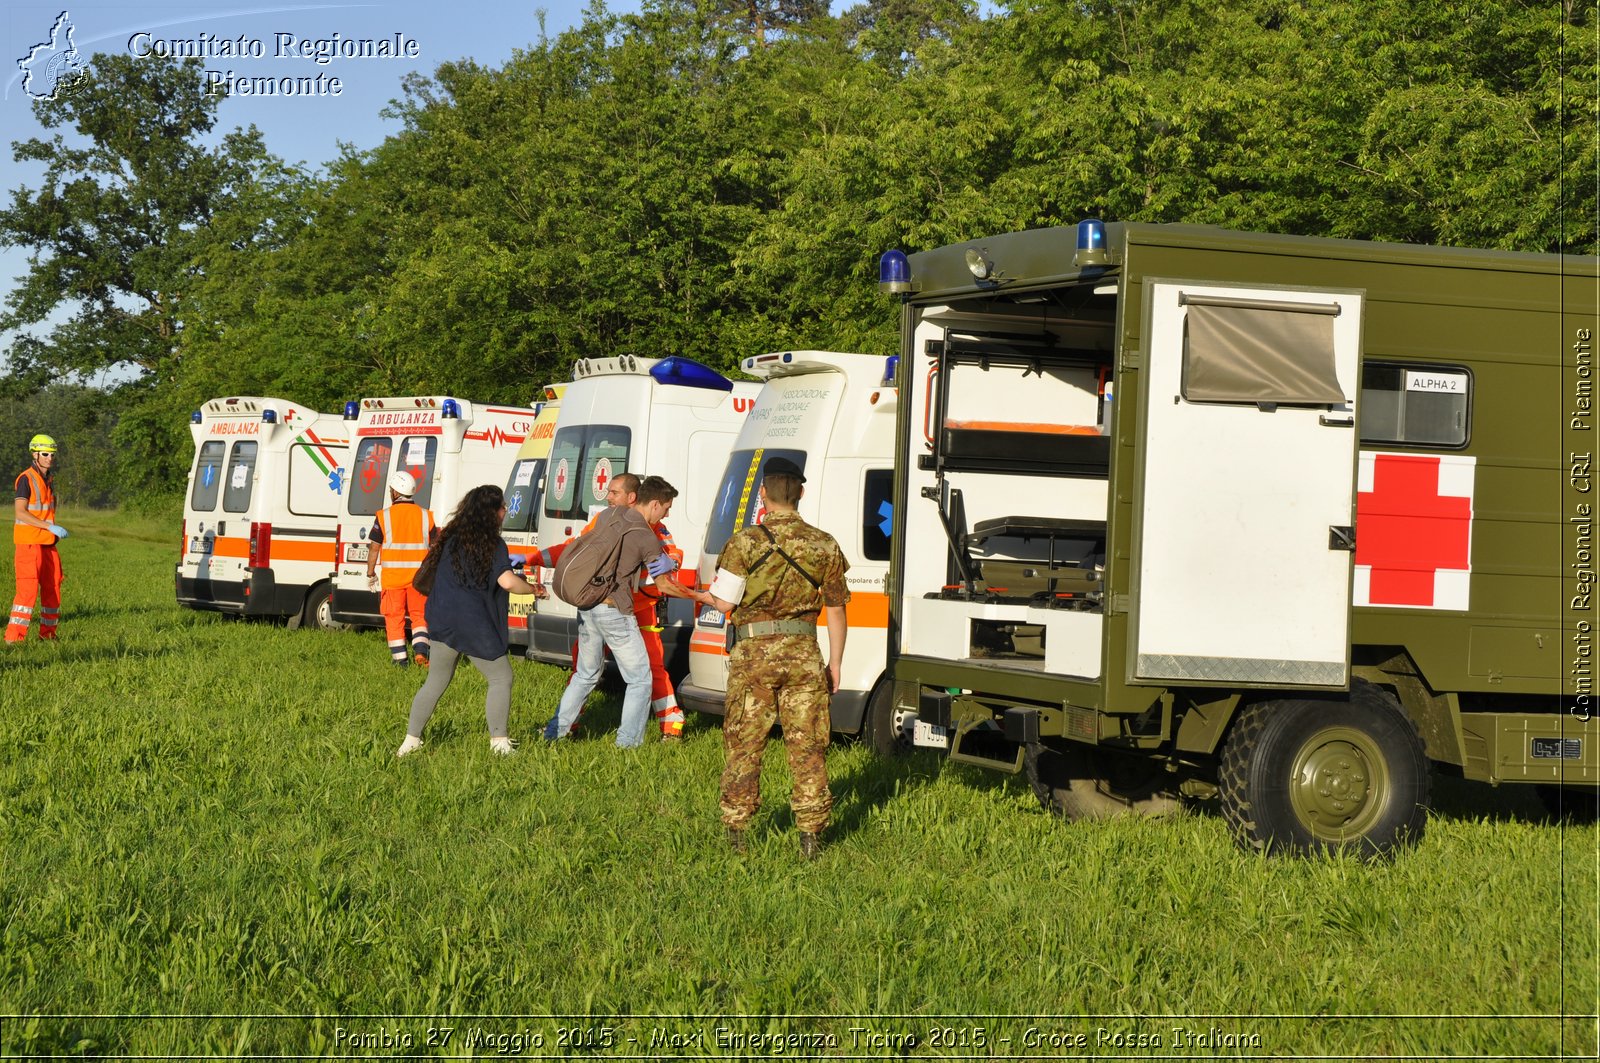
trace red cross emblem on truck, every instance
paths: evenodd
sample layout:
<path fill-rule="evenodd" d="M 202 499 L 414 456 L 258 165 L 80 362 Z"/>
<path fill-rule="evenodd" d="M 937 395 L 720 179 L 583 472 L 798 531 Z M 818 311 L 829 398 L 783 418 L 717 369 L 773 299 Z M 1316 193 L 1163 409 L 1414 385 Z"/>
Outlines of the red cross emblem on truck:
<path fill-rule="evenodd" d="M 1355 605 L 1467 610 L 1470 589 L 1472 516 L 1475 461 L 1473 457 L 1362 452 L 1360 456 L 1357 514 Z"/>
<path fill-rule="evenodd" d="M 611 479 L 609 459 L 601 458 L 596 467 L 593 488 L 595 498 L 602 499 L 606 497 L 606 488 Z"/>

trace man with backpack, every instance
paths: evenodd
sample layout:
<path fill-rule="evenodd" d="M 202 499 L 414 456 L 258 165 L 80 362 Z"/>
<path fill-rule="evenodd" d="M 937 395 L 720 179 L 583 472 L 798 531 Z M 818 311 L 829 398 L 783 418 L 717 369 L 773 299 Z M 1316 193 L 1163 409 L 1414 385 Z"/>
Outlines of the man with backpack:
<path fill-rule="evenodd" d="M 578 608 L 578 649 L 576 669 L 563 694 L 556 716 L 546 730 L 547 736 L 566 738 L 603 671 L 605 651 L 608 647 L 627 686 L 616 744 L 621 749 L 641 746 L 652 693 L 651 663 L 633 606 L 638 574 L 642 567 L 658 591 L 667 596 L 704 601 L 702 594 L 691 592 L 667 578 L 675 564 L 652 529 L 668 516 L 678 491 L 660 476 L 647 476 L 640 482 L 636 500 L 632 506 L 613 506 L 599 513 L 588 533 L 565 545 L 557 564 L 553 592 Z"/>

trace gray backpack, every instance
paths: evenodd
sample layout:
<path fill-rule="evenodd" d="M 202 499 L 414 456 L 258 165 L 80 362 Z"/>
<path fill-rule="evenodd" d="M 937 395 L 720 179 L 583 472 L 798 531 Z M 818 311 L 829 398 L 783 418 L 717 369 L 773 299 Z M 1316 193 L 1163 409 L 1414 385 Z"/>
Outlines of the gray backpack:
<path fill-rule="evenodd" d="M 595 606 L 610 597 L 627 573 L 619 573 L 618 568 L 627 534 L 641 529 L 620 519 L 597 520 L 595 527 L 566 546 L 557 562 L 551 586 L 553 593 L 561 600 L 581 610 Z"/>

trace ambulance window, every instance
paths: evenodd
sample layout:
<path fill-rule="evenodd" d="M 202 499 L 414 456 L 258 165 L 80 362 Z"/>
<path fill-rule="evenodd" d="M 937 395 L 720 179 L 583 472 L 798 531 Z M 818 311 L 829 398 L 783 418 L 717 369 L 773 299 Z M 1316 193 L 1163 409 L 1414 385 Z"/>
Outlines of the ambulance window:
<path fill-rule="evenodd" d="M 574 518 L 578 515 L 573 503 L 576 493 L 576 478 L 581 466 L 584 426 L 562 428 L 554 438 L 547 468 L 547 486 L 545 492 L 545 514 L 553 518 Z"/>
<path fill-rule="evenodd" d="M 413 475 L 418 485 L 414 500 L 419 506 L 426 508 L 430 507 L 433 477 L 438 441 L 437 436 L 412 436 L 403 439 L 394 465 L 395 471 L 406 471 Z M 388 496 L 385 490 L 385 503 Z"/>
<path fill-rule="evenodd" d="M 385 437 L 362 438 L 357 447 L 351 473 L 351 481 L 348 492 L 348 513 L 357 516 L 373 516 L 384 506 L 387 500 L 386 482 L 388 478 L 390 459 L 393 449 L 392 439 Z"/>
<path fill-rule="evenodd" d="M 890 558 L 890 536 L 892 529 L 892 505 L 893 469 L 872 469 L 865 473 L 862 513 L 862 549 L 865 560 L 886 561 Z"/>
<path fill-rule="evenodd" d="M 536 513 L 546 462 L 544 458 L 525 458 L 515 462 L 504 493 L 507 514 L 502 526 L 502 531 L 524 532 L 530 530 Z"/>
<path fill-rule="evenodd" d="M 220 439 L 204 442 L 200 448 L 193 480 L 194 484 L 191 503 L 193 509 L 200 512 L 214 511 L 220 490 L 225 444 Z"/>
<path fill-rule="evenodd" d="M 1471 375 L 1465 368 L 1390 364 L 1369 362 L 1363 366 L 1360 402 L 1361 440 L 1366 443 L 1406 444 L 1439 447 L 1461 447 L 1467 442 L 1471 384 Z"/>
<path fill-rule="evenodd" d="M 626 471 L 631 432 L 628 428 L 611 425 L 590 425 L 584 456 L 584 486 L 580 493 L 580 502 L 585 513 L 607 505 L 606 491 L 611 478 Z"/>
<path fill-rule="evenodd" d="M 544 494 L 544 513 L 558 519 L 584 520 L 592 509 L 605 507 L 607 486 L 616 475 L 626 471 L 631 440 L 631 429 L 617 425 L 588 425 L 563 428 L 557 432 L 548 461 Z"/>
<path fill-rule="evenodd" d="M 720 553 L 734 532 L 754 522 L 761 511 L 758 488 L 760 467 L 767 460 L 774 457 L 784 457 L 795 463 L 804 472 L 806 461 L 806 452 L 798 450 L 759 448 L 734 451 L 730 456 L 713 502 L 713 508 L 704 546 L 706 553 Z"/>
<path fill-rule="evenodd" d="M 225 479 L 223 494 L 223 508 L 225 512 L 242 513 L 248 510 L 253 489 L 253 475 L 255 470 L 258 445 L 255 441 L 239 441 L 234 444 Z"/>

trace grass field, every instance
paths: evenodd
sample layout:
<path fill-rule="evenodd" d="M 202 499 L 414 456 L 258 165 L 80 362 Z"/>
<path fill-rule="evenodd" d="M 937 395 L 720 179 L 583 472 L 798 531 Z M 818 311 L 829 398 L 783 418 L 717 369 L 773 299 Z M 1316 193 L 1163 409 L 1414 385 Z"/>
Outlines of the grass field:
<path fill-rule="evenodd" d="M 62 552 L 68 575 L 61 640 L 9 649 L 0 659 L 0 1055 L 340 1055 L 865 1058 L 1592 1058 L 1597 1044 L 1597 832 L 1546 822 L 1531 794 L 1439 780 L 1426 839 L 1391 863 L 1278 860 L 1242 855 L 1215 814 L 1063 825 L 1040 812 L 1025 783 L 919 755 L 890 762 L 848 743 L 829 752 L 837 808 L 828 851 L 814 864 L 798 860 L 782 754 L 771 748 L 753 852 L 741 859 L 726 849 L 717 820 L 718 721 L 692 717 L 684 744 L 614 750 L 615 698 L 592 702 L 579 740 L 544 748 L 535 735 L 555 707 L 564 673 L 518 660 L 511 728 L 524 750 L 509 760 L 489 755 L 479 677 L 463 669 L 436 714 L 424 750 L 402 762 L 393 757 L 420 673 L 391 669 L 379 634 L 302 632 L 178 609 L 171 590 L 178 529 L 128 516 L 71 512 Z"/>

